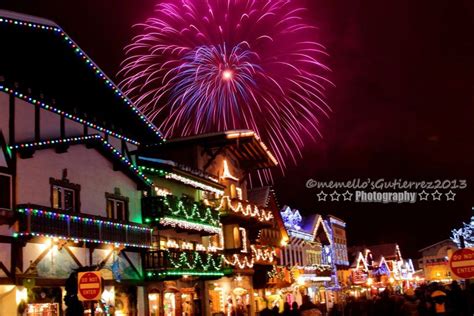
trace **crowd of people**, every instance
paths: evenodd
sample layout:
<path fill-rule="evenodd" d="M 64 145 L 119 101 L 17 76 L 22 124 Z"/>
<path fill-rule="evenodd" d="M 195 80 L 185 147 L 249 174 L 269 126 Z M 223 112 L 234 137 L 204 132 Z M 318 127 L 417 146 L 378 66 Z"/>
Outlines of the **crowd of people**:
<path fill-rule="evenodd" d="M 284 308 L 283 312 L 279 313 L 279 309 L 276 305 L 271 309 L 267 307 L 260 312 L 260 316 L 280 316 L 278 315 L 287 316 L 323 316 L 322 308 L 317 306 L 316 304 L 312 303 L 309 296 L 305 295 L 300 306 L 294 301 L 291 306 L 288 302 L 284 302 Z"/>
<path fill-rule="evenodd" d="M 344 305 L 335 304 L 331 310 L 327 312 L 323 306 L 319 306 L 311 302 L 308 296 L 304 296 L 302 304 L 300 306 L 295 302 L 291 305 L 285 302 L 283 312 L 279 312 L 279 307 L 267 308 L 258 313 L 262 316 L 373 316 L 470 316 L 474 315 L 474 284 L 467 285 L 467 289 L 462 289 L 455 280 L 448 287 L 437 283 L 433 283 L 421 286 L 415 289 L 408 289 L 403 294 L 392 292 L 387 289 L 377 295 L 372 296 L 371 298 L 363 297 L 356 298 L 352 297 L 348 297 Z"/>
<path fill-rule="evenodd" d="M 418 287 L 414 290 L 408 289 L 404 294 L 392 293 L 388 290 L 385 290 L 378 295 L 370 299 L 364 297 L 356 299 L 350 297 L 344 307 L 333 313 L 332 315 L 357 316 L 461 316 L 474 315 L 474 284 L 470 285 L 467 289 L 462 289 L 455 280 L 449 286 L 445 286 L 435 283 Z"/>

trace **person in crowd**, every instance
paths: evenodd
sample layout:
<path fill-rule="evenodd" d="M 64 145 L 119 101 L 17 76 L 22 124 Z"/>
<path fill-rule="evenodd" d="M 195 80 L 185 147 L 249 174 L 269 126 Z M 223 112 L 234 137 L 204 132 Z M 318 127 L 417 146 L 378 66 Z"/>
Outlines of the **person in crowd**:
<path fill-rule="evenodd" d="M 290 315 L 295 316 L 300 316 L 300 314 L 298 304 L 295 300 L 292 304 L 292 311 L 291 309 L 292 314 Z"/>
<path fill-rule="evenodd" d="M 272 309 L 272 315 L 274 316 L 278 316 L 279 314 L 279 308 L 276 304 Z"/>
<path fill-rule="evenodd" d="M 282 313 L 279 315 L 286 316 L 292 316 L 292 313 L 290 304 L 287 302 L 285 302 L 283 308 L 284 306 L 284 309 Z"/>
<path fill-rule="evenodd" d="M 308 295 L 304 295 L 302 299 L 302 303 L 299 310 L 301 316 L 322 316 L 321 312 L 314 303 L 312 303 L 309 296 Z"/>

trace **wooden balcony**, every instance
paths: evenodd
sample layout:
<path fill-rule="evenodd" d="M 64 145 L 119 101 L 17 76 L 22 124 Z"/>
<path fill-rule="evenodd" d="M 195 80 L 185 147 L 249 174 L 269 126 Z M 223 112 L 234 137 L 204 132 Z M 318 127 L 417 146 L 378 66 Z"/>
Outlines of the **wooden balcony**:
<path fill-rule="evenodd" d="M 147 278 L 151 280 L 158 279 L 176 279 L 185 276 L 193 276 L 205 278 L 221 278 L 225 273 L 222 255 L 218 253 L 208 253 L 189 250 L 173 249 L 167 250 L 154 250 L 146 252 L 144 263 L 145 274 Z"/>
<path fill-rule="evenodd" d="M 18 205 L 17 212 L 19 223 L 19 229 L 16 236 L 34 236 L 55 237 L 63 239 L 102 244 L 119 244 L 130 247 L 148 248 L 151 247 L 151 234 L 152 230 L 146 226 L 135 223 L 118 221 L 107 218 L 85 214 L 71 212 L 34 205 Z"/>
<path fill-rule="evenodd" d="M 203 203 L 196 202 L 188 198 L 179 198 L 172 195 L 164 196 L 144 197 L 142 200 L 142 213 L 146 223 L 164 228 L 172 228 L 180 231 L 197 233 L 201 235 L 208 235 L 217 234 L 221 231 L 220 224 L 219 212 L 208 206 Z"/>

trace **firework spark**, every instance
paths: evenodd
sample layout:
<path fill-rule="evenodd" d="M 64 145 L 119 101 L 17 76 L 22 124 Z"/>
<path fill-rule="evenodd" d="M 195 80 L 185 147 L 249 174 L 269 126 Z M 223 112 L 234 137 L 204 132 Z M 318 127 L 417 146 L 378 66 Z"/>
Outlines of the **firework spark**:
<path fill-rule="evenodd" d="M 127 57 L 119 74 L 122 78 L 121 87 L 146 115 L 158 124 L 167 137 L 185 136 L 200 133 L 236 129 L 253 129 L 268 144 L 284 168 L 288 157 L 296 163 L 304 144 L 303 136 L 308 135 L 315 140 L 320 135 L 318 118 L 322 115 L 326 116 L 330 109 L 325 101 L 324 91 L 330 82 L 323 76 L 329 70 L 321 61 L 326 54 L 323 46 L 314 40 L 315 27 L 305 22 L 303 15 L 304 9 L 295 4 L 295 0 L 166 0 L 156 5 L 154 16 L 138 26 L 142 33 L 134 38 L 126 50 Z"/>

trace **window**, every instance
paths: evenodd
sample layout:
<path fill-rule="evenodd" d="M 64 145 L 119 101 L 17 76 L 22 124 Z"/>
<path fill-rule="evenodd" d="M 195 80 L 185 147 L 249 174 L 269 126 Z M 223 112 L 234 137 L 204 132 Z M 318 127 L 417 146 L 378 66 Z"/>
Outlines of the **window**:
<path fill-rule="evenodd" d="M 59 209 L 72 212 L 80 212 L 80 185 L 71 183 L 69 181 L 67 178 L 67 171 L 65 168 L 63 171 L 63 176 L 62 180 L 50 178 L 51 190 L 51 204 L 52 208 Z"/>
<path fill-rule="evenodd" d="M 76 210 L 75 205 L 75 191 L 72 189 L 62 187 L 57 185 L 53 185 L 52 190 L 52 197 L 53 203 L 52 207 L 58 209 L 60 209 L 68 211 L 74 211 Z"/>
<path fill-rule="evenodd" d="M 123 200 L 111 198 L 107 198 L 107 217 L 122 221 L 127 221 L 126 202 Z"/>
<path fill-rule="evenodd" d="M 12 179 L 10 175 L 2 174 L 0 174 L 0 209 L 4 209 L 11 210 L 12 208 Z"/>

